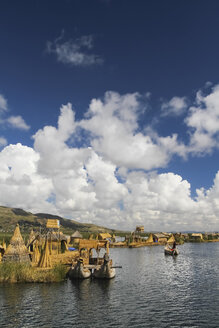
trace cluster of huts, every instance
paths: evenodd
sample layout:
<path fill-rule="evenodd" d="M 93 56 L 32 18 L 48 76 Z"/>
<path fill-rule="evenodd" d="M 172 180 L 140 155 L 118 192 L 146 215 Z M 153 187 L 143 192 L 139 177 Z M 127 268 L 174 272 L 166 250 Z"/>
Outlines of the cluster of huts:
<path fill-rule="evenodd" d="M 3 262 L 14 262 L 31 263 L 29 262 L 35 263 L 40 267 L 48 266 L 47 254 L 48 244 L 45 240 L 44 243 L 39 244 L 39 240 L 38 239 L 34 237 L 34 248 L 32 243 L 28 239 L 28 245 L 25 245 L 23 238 L 20 231 L 19 225 L 17 224 L 13 235 L 8 246 L 3 248 L 2 246 L 1 249 L 1 258 L 0 260 Z M 29 238 L 33 238 L 33 233 L 32 231 Z"/>
<path fill-rule="evenodd" d="M 35 232 L 32 230 L 29 235 L 27 242 L 25 243 L 21 234 L 19 224 L 16 227 L 13 235 L 8 246 L 7 246 L 3 239 L 2 246 L 0 243 L 0 262 L 27 262 L 35 266 L 42 268 L 48 268 L 57 263 L 71 264 L 74 258 L 78 256 L 76 247 L 83 238 L 82 234 L 78 231 L 76 231 L 71 235 L 64 235 L 60 230 L 59 224 L 58 220 L 48 220 L 44 234 Z M 100 233 L 94 239 L 94 235 L 90 235 L 89 239 L 102 240 L 114 240 L 114 237 L 107 233 Z"/>
<path fill-rule="evenodd" d="M 53 264 L 53 262 L 64 262 L 66 261 L 71 263 L 73 257 L 76 254 L 68 249 L 71 241 L 75 244 L 82 237 L 79 233 L 75 233 L 74 235 L 69 238 L 65 236 L 62 232 L 56 231 L 47 231 L 47 233 L 43 235 L 31 231 L 27 242 L 25 243 L 21 234 L 20 229 L 18 223 L 8 246 L 5 245 L 7 244 L 3 241 L 2 245 L 0 245 L 0 261 L 5 262 L 26 262 L 31 263 L 36 266 L 42 268 L 51 267 Z"/>
<path fill-rule="evenodd" d="M 163 233 L 152 233 L 147 237 L 146 238 L 141 236 L 140 234 L 137 234 L 134 232 L 131 237 L 131 239 L 129 239 L 127 243 L 128 247 L 134 247 L 147 246 L 160 245 L 164 245 L 168 243 L 173 243 L 175 240 L 175 238 L 173 234 Z"/>
<path fill-rule="evenodd" d="M 110 247 L 130 247 L 151 246 L 171 244 L 175 241 L 178 243 L 191 242 L 214 241 L 219 241 L 219 233 L 168 233 L 164 232 L 158 233 L 150 233 L 149 236 L 144 237 L 144 226 L 137 226 L 134 232 L 130 234 L 125 236 L 122 240 L 110 243 Z"/>

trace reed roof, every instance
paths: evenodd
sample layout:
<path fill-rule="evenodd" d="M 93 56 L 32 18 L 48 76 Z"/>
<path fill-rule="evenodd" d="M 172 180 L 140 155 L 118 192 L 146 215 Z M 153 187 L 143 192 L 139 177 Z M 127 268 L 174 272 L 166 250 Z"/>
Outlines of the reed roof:
<path fill-rule="evenodd" d="M 83 237 L 80 233 L 79 231 L 75 231 L 71 236 L 71 237 L 76 238 L 83 238 Z"/>
<path fill-rule="evenodd" d="M 4 261 L 27 262 L 30 262 L 29 253 L 26 246 L 25 247 L 24 241 L 21 235 L 20 231 L 19 224 L 17 224 L 13 235 L 11 239 L 10 243 L 7 248 L 4 255 L 3 260 Z"/>
<path fill-rule="evenodd" d="M 25 245 L 24 241 L 20 232 L 19 224 L 18 223 L 15 229 L 14 233 L 6 250 L 5 255 L 14 254 L 28 254 L 28 251 L 26 246 Z"/>
<path fill-rule="evenodd" d="M 60 241 L 58 240 L 62 241 L 65 240 L 63 241 L 67 241 L 67 238 L 63 233 L 59 232 L 61 233 L 51 232 L 53 233 L 48 233 L 47 235 L 48 241 Z"/>
<path fill-rule="evenodd" d="M 102 240 L 113 237 L 108 233 L 99 233 L 98 237 L 102 239 Z"/>

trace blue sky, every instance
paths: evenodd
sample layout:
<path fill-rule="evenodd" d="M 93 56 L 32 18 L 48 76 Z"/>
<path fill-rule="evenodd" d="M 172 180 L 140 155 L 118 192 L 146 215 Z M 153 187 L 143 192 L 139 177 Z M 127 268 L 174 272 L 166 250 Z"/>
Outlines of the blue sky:
<path fill-rule="evenodd" d="M 219 45 L 218 41 L 219 21 L 219 1 L 133 1 L 129 0 L 17 1 L 1 0 L 0 5 L 0 160 L 0 205 L 19 207 L 35 212 L 48 212 L 85 222 L 90 222 L 116 228 L 134 229 L 137 224 L 144 224 L 146 230 L 219 230 L 219 201 L 218 147 L 219 127 Z"/>

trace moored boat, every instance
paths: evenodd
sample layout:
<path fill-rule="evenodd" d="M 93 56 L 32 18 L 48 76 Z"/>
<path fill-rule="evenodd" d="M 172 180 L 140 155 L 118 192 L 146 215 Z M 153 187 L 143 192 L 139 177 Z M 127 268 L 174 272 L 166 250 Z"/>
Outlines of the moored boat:
<path fill-rule="evenodd" d="M 102 265 L 98 268 L 98 267 L 94 270 L 93 275 L 95 278 L 106 279 L 110 279 L 115 277 L 116 271 L 115 273 L 115 268 L 112 267 L 112 260 L 110 260 L 108 254 L 105 254 L 104 259 L 104 261 Z"/>
<path fill-rule="evenodd" d="M 168 255 L 175 256 L 179 254 L 179 252 L 177 248 L 172 248 L 167 244 L 164 249 L 165 256 L 166 255 Z"/>
<path fill-rule="evenodd" d="M 115 268 L 116 268 L 121 266 L 112 266 L 112 260 L 109 256 L 109 240 L 90 240 L 80 239 L 78 248 L 80 256 L 75 265 L 74 263 L 67 274 L 70 279 L 83 279 L 88 278 L 92 276 L 96 278 L 103 278 L 110 279 L 115 277 Z M 105 250 L 105 255 L 102 257 L 99 256 L 100 251 L 104 248 Z M 96 252 L 97 256 L 93 256 L 93 250 Z"/>
<path fill-rule="evenodd" d="M 80 258 L 75 265 L 72 266 L 68 273 L 69 278 L 72 279 L 85 279 L 90 277 L 91 275 L 91 271 L 87 268 L 85 268 L 83 264 L 83 260 L 84 259 Z"/>

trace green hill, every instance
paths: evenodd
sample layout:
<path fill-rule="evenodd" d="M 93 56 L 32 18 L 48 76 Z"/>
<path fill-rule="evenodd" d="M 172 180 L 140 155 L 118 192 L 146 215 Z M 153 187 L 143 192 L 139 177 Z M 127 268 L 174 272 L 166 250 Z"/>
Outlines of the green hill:
<path fill-rule="evenodd" d="M 13 232 L 17 223 L 19 223 L 21 231 L 28 234 L 31 229 L 37 230 L 44 229 L 47 221 L 47 219 L 57 219 L 60 221 L 61 229 L 64 233 L 68 233 L 68 234 L 72 233 L 77 230 L 83 233 L 92 233 L 107 232 L 112 233 L 116 232 L 115 230 L 91 224 L 80 223 L 76 221 L 67 219 L 54 215 L 44 213 L 32 214 L 34 213 L 24 211 L 23 209 L 0 206 L 0 230 L 1 234 L 5 233 L 9 233 L 9 234 Z"/>

